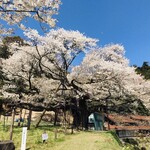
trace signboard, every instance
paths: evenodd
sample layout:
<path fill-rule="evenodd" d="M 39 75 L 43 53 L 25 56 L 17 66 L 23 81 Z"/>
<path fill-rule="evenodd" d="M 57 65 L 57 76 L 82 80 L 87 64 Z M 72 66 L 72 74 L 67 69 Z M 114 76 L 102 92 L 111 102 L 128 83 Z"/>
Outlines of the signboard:
<path fill-rule="evenodd" d="M 25 150 L 26 149 L 26 145 L 27 131 L 27 127 L 23 127 L 22 132 L 22 139 L 21 150 Z"/>
<path fill-rule="evenodd" d="M 48 134 L 47 133 L 43 133 L 42 135 L 42 139 L 43 141 L 48 139 Z"/>

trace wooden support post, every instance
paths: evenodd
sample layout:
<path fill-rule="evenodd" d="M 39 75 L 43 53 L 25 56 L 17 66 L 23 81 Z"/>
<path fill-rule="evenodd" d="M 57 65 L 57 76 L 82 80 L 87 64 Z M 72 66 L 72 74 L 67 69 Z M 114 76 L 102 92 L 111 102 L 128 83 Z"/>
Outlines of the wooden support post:
<path fill-rule="evenodd" d="M 12 113 L 12 117 L 10 129 L 10 140 L 12 140 L 13 134 L 14 121 L 15 115 L 15 108 L 13 108 Z"/>

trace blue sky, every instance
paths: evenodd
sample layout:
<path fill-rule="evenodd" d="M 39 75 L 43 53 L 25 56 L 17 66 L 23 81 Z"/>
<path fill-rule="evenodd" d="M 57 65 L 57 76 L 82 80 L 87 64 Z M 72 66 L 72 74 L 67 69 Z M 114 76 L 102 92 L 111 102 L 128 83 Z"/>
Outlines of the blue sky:
<path fill-rule="evenodd" d="M 135 64 L 139 66 L 142 65 L 143 61 L 150 61 L 150 0 L 62 0 L 62 4 L 59 15 L 57 17 L 59 22 L 57 24 L 58 27 L 62 27 L 66 29 L 78 30 L 86 35 L 94 38 L 98 38 L 100 40 L 99 45 L 103 46 L 110 43 L 118 43 L 123 44 L 126 50 L 126 56 L 130 61 L 131 65 Z"/>
<path fill-rule="evenodd" d="M 150 61 L 150 0 L 62 0 L 62 5 L 61 5 L 59 13 L 56 17 L 58 20 L 57 26 L 65 29 L 78 30 L 86 35 L 90 37 L 100 39 L 99 46 L 103 46 L 110 43 L 118 43 L 124 45 L 126 52 L 126 56 L 130 61 L 131 66 L 135 64 L 141 66 L 144 61 Z M 28 24 L 32 27 L 39 29 L 39 25 L 31 20 Z M 77 64 L 79 64 L 83 57 L 79 57 L 76 61 Z M 18 29 L 17 34 L 21 36 L 21 33 Z"/>

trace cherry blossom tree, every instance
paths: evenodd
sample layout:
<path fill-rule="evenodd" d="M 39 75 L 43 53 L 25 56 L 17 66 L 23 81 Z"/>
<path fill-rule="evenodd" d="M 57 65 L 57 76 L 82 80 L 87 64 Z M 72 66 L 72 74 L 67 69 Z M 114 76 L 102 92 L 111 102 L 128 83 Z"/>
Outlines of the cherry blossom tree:
<path fill-rule="evenodd" d="M 142 77 L 135 72 L 135 68 L 129 66 L 129 60 L 125 56 L 125 50 L 123 46 L 118 44 L 111 44 L 104 47 L 92 50 L 88 52 L 84 58 L 82 63 L 78 66 L 73 67 L 70 75 L 70 79 L 76 81 L 77 86 L 85 90 L 78 91 L 80 95 L 86 95 L 80 100 L 81 106 L 79 109 L 84 122 L 83 121 L 83 126 L 87 129 L 87 119 L 88 115 L 92 112 L 99 111 L 104 111 L 107 115 L 111 111 L 119 113 L 136 113 L 138 112 L 142 114 L 148 114 L 149 105 L 148 103 L 149 99 L 148 88 L 145 87 L 150 83 L 145 81 Z M 138 108 L 142 107 L 145 113 L 139 112 Z"/>
<path fill-rule="evenodd" d="M 26 26 L 30 26 L 30 23 L 26 23 L 29 21 L 29 22 L 34 20 L 38 22 L 43 30 L 44 31 L 46 31 L 50 27 L 54 27 L 57 21 L 57 20 L 52 17 L 57 14 L 58 14 L 58 12 L 61 2 L 60 0 L 34 0 L 30 1 L 22 0 L 0 0 L 0 19 L 2 20 L 0 24 L 0 43 L 2 40 L 2 38 L 13 33 L 14 33 L 14 29 L 15 29 L 17 25 L 20 29 L 24 30 L 28 27 Z M 28 75 L 28 81 L 29 89 L 33 88 L 32 84 L 31 83 L 32 72 L 33 70 L 30 63 L 30 70 L 31 71 L 27 70 L 30 75 Z M 21 85 L 26 79 L 24 78 L 23 80 L 20 75 L 20 79 L 18 80 L 17 78 L 17 83 L 18 81 Z M 6 25 L 7 22 L 8 28 Z M 19 86 L 21 89 L 22 92 L 22 88 Z M 20 88 L 19 91 L 20 93 Z"/>
<path fill-rule="evenodd" d="M 9 35 L 9 36 L 15 33 L 16 27 L 18 27 L 23 30 L 24 30 L 28 27 L 30 27 L 30 22 L 33 21 L 31 22 L 35 21 L 38 22 L 44 32 L 51 27 L 54 27 L 57 21 L 53 16 L 58 14 L 59 8 L 61 4 L 61 0 L 32 0 L 28 1 L 24 0 L 0 0 L 0 21 L 1 19 L 0 28 L 0 40 L 4 37 Z"/>
<path fill-rule="evenodd" d="M 123 46 L 117 44 L 113 45 L 114 44 L 110 45 L 106 45 L 105 47 L 90 51 L 91 52 L 87 53 L 81 65 L 74 67 L 71 73 L 71 78 L 74 78 L 79 83 L 78 85 L 82 87 L 90 96 L 93 101 L 89 101 L 89 103 L 92 102 L 99 107 L 108 105 L 108 101 L 109 103 L 109 107 L 112 108 L 114 107 L 116 110 L 116 105 L 123 106 L 123 104 L 126 100 L 130 102 L 134 102 L 135 99 L 139 98 L 140 92 L 143 86 L 140 81 L 145 82 L 143 78 L 139 75 L 136 74 L 135 69 L 134 67 L 130 67 L 128 59 L 125 58 L 125 51 Z M 145 99 L 141 99 L 141 100 L 145 103 Z"/>
<path fill-rule="evenodd" d="M 64 108 L 66 96 L 67 95 L 69 96 L 73 88 L 71 82 L 69 82 L 68 77 L 71 65 L 74 59 L 81 53 L 87 51 L 97 45 L 96 44 L 97 40 L 90 38 L 88 38 L 84 35 L 77 31 L 67 31 L 63 29 L 52 30 L 44 36 L 40 36 L 36 30 L 29 29 L 24 34 L 30 39 L 28 43 L 23 45 L 19 45 L 19 43 L 11 43 L 9 46 L 9 51 L 11 52 L 11 56 L 7 59 L 3 61 L 3 71 L 10 80 L 11 84 L 7 84 L 11 87 L 6 86 L 2 89 L 4 89 L 4 96 L 11 96 L 10 93 L 6 92 L 9 89 L 16 89 L 10 92 L 14 94 L 16 100 L 20 98 L 22 100 L 27 99 L 31 104 L 35 99 L 38 104 L 38 99 L 36 95 L 43 97 L 44 101 L 48 104 L 46 105 L 54 103 L 55 105 L 59 104 L 64 106 L 61 108 Z M 51 87 L 51 83 L 55 82 L 55 86 Z M 22 87 L 18 86 L 18 82 Z M 55 99 L 59 96 L 59 100 Z"/>
<path fill-rule="evenodd" d="M 79 54 L 89 50 L 90 49 L 97 45 L 96 44 L 97 40 L 89 38 L 88 38 L 82 34 L 77 31 L 67 31 L 63 29 L 59 29 L 55 30 L 52 30 L 44 36 L 40 36 L 32 30 L 33 31 L 30 30 L 25 33 L 30 39 L 35 46 L 38 54 L 39 55 L 37 59 L 39 60 L 39 67 L 41 70 L 46 76 L 46 77 L 51 78 L 60 82 L 59 93 L 60 91 L 60 97 L 62 97 L 61 104 L 63 105 L 64 111 L 64 121 L 65 119 L 66 104 L 66 100 L 67 98 L 66 93 L 72 89 L 73 89 L 72 84 L 73 86 L 72 82 L 69 82 L 68 78 L 69 70 L 70 72 L 70 67 L 73 61 Z M 41 44 L 44 49 L 44 52 L 40 47 Z"/>
<path fill-rule="evenodd" d="M 10 24 L 13 25 L 13 24 L 17 24 L 21 26 L 22 22 L 24 25 L 24 21 L 27 21 L 28 18 L 32 18 L 40 22 L 46 23 L 47 24 L 51 26 L 54 26 L 56 21 L 56 19 L 52 18 L 53 15 L 58 14 L 59 7 L 61 3 L 61 1 L 59 0 L 33 0 L 29 1 L 23 0 L 1 0 L 0 3 L 0 16 L 2 20 L 4 20 Z"/>
<path fill-rule="evenodd" d="M 121 107 L 125 113 L 124 106 L 128 106 L 136 100 L 139 99 L 148 107 L 149 99 L 149 88 L 148 90 L 149 83 L 144 80 L 140 75 L 136 74 L 134 67 L 129 66 L 129 62 L 125 55 L 125 51 L 123 46 L 118 44 L 107 45 L 101 48 L 95 48 L 97 40 L 89 38 L 77 31 L 67 31 L 63 29 L 51 30 L 43 36 L 39 35 L 37 31 L 32 29 L 25 30 L 25 35 L 28 37 L 29 41 L 20 45 L 20 42 L 15 41 L 9 44 L 8 44 L 11 55 L 9 58 L 2 61 L 3 65 L 3 71 L 10 81 L 3 88 L 3 94 L 7 97 L 13 97 L 24 103 L 28 100 L 28 104 L 32 105 L 32 109 L 37 107 L 39 103 L 46 110 L 52 110 L 55 106 L 60 108 L 61 105 L 64 110 L 66 105 L 66 101 L 69 97 L 74 98 L 74 97 L 79 98 L 79 103 L 75 107 L 81 106 L 81 108 L 86 108 L 82 111 L 83 115 L 87 117 L 89 113 L 83 111 L 87 109 L 87 110 L 93 111 L 102 108 L 112 110 L 118 106 L 118 110 L 119 112 Z M 85 52 L 85 57 L 80 65 L 75 67 L 71 70 L 72 64 L 79 54 Z"/>
<path fill-rule="evenodd" d="M 56 30 L 52 30 L 44 36 L 40 36 L 37 32 L 36 30 L 28 30 L 24 33 L 29 38 L 32 45 L 34 45 L 36 50 L 37 56 L 33 55 L 35 58 L 39 60 L 39 67 L 43 73 L 44 73 L 51 78 L 55 80 L 58 80 L 62 82 L 65 82 L 66 85 L 69 84 L 67 77 L 68 74 L 73 61 L 79 54 L 85 52 L 96 46 L 97 39 L 88 38 L 84 35 L 77 31 L 67 31 L 63 29 L 58 29 Z"/>

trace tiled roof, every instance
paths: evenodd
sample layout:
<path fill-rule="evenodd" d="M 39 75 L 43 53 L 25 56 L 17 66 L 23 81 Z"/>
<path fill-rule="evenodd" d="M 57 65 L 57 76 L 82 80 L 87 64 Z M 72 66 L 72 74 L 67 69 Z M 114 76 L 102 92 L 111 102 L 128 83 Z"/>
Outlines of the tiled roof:
<path fill-rule="evenodd" d="M 114 122 L 123 123 L 137 123 L 137 121 L 133 119 L 130 118 L 130 117 L 118 115 L 108 115 L 108 118 Z"/>
<path fill-rule="evenodd" d="M 150 130 L 150 126 L 122 126 L 110 125 L 110 130 Z M 108 128 L 108 127 L 109 126 L 105 127 Z"/>
<path fill-rule="evenodd" d="M 146 116 L 134 115 L 125 116 L 121 115 L 113 114 L 106 115 L 105 113 L 105 116 L 109 118 L 111 121 L 121 123 L 138 123 L 140 121 L 150 121 L 150 116 Z"/>
<path fill-rule="evenodd" d="M 144 120 L 142 121 L 146 120 L 144 121 L 150 121 L 150 116 L 146 116 L 134 115 L 129 116 L 133 119 L 138 120 Z"/>
<path fill-rule="evenodd" d="M 150 124 L 144 125 L 146 126 L 138 124 L 141 121 L 150 121 L 150 116 L 146 116 L 134 115 L 125 116 L 121 115 L 113 114 L 106 115 L 105 113 L 105 116 L 109 118 L 109 119 L 115 123 L 137 123 L 135 127 L 135 124 L 134 126 L 128 125 L 129 126 L 125 125 L 112 125 L 110 124 L 109 126 L 111 131 L 112 130 L 137 130 L 135 131 L 142 130 L 150 130 Z M 108 130 L 108 123 L 105 123 L 105 126 Z"/>

